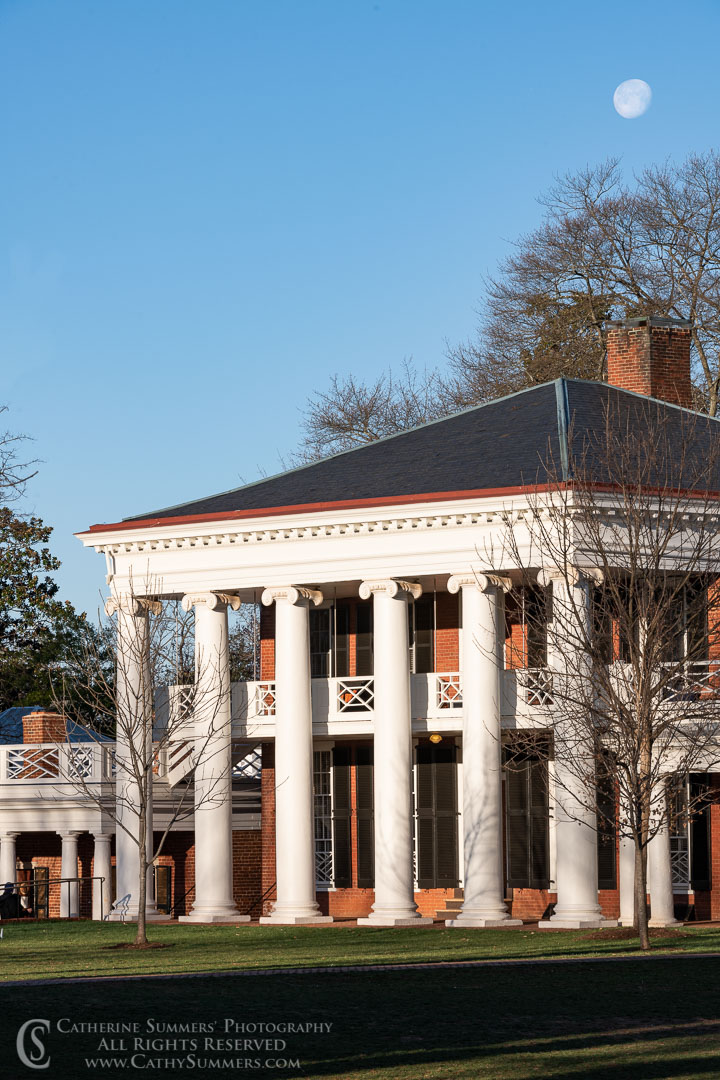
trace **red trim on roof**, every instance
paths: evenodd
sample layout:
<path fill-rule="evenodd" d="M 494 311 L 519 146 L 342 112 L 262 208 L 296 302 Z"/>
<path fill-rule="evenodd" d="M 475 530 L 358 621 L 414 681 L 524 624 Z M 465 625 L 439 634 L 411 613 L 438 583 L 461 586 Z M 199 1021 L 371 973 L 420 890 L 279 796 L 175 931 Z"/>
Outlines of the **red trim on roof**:
<path fill-rule="evenodd" d="M 550 484 L 538 485 L 524 485 L 511 487 L 440 492 L 311 503 L 254 509 L 218 512 L 203 514 L 154 518 L 150 517 L 114 523 L 93 525 L 87 531 L 91 533 L 142 528 L 155 528 L 167 525 L 191 524 L 224 520 L 238 520 L 257 517 L 278 516 L 282 514 L 319 512 L 380 506 L 407 505 L 425 502 L 454 500 L 492 496 L 508 496 L 547 490 Z"/>

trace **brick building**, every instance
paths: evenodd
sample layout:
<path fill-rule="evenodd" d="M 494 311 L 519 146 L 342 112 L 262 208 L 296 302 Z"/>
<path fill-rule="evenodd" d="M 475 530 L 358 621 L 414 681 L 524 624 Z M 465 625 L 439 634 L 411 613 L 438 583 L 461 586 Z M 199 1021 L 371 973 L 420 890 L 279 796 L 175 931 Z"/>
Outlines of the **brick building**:
<path fill-rule="evenodd" d="M 195 891 L 190 920 L 235 920 L 249 911 L 237 896 L 245 866 L 262 879 L 255 891 L 269 923 L 305 923 L 350 916 L 370 925 L 414 924 L 440 914 L 451 925 L 489 925 L 549 915 L 548 926 L 591 926 L 629 915 L 633 851 L 610 831 L 599 846 L 593 820 L 569 820 L 560 810 L 556 787 L 532 756 L 511 772 L 503 767 L 503 743 L 512 731 L 551 729 L 553 655 L 528 629 L 527 604 L 533 601 L 514 569 L 498 554 L 497 539 L 504 518 L 542 486 L 541 461 L 567 461 L 570 430 L 594 430 L 610 402 L 620 418 L 632 416 L 639 394 L 658 397 L 671 422 L 691 404 L 689 324 L 651 317 L 612 324 L 608 336 L 608 384 L 562 379 L 239 489 L 112 524 L 95 525 L 79 538 L 107 557 L 112 601 L 122 641 L 143 641 L 150 605 L 137 592 L 142 581 L 149 595 L 180 599 L 196 618 L 196 649 L 209 658 L 225 695 L 227 721 L 211 758 L 195 765 L 195 788 L 211 782 L 227 797 L 197 808 L 194 821 Z M 667 897 L 717 916 L 711 869 L 720 856 L 717 808 L 710 798 L 705 812 L 650 846 L 655 921 L 671 921 Z M 241 855 L 231 842 L 232 746 L 262 745 L 262 830 Z M 228 607 L 262 602 L 260 679 L 228 688 Z M 558 604 L 562 585 L 540 552 L 533 571 Z M 132 883 L 132 849 L 124 848 L 117 856 Z"/>

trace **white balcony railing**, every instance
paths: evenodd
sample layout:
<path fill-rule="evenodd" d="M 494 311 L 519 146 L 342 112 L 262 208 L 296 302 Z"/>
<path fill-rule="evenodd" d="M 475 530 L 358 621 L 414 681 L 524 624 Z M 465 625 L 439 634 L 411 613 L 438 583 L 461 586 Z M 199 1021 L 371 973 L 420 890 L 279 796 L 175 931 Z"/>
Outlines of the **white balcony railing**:
<path fill-rule="evenodd" d="M 55 743 L 6 745 L 0 748 L 0 783 L 54 785 L 82 782 L 99 783 L 113 779 L 113 744 L 90 743 L 62 744 Z"/>
<path fill-rule="evenodd" d="M 682 665 L 671 663 L 665 665 L 666 671 L 671 671 L 671 676 L 668 685 L 665 690 L 665 695 L 669 700 L 684 701 L 717 701 L 720 705 L 720 662 L 716 660 L 688 662 Z"/>

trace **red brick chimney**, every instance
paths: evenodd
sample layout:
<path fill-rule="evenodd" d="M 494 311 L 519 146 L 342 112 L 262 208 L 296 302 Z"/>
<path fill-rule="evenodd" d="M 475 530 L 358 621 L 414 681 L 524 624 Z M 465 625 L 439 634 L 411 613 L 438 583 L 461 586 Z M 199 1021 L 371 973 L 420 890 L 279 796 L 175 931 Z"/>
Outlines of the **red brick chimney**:
<path fill-rule="evenodd" d="M 691 325 L 689 321 L 655 316 L 639 317 L 607 323 L 607 374 L 608 382 L 623 389 L 650 396 L 683 407 L 692 408 L 692 390 L 690 376 L 690 351 Z"/>
<path fill-rule="evenodd" d="M 27 714 L 22 718 L 23 726 L 23 743 L 27 744 L 64 741 L 66 737 L 66 726 L 64 717 L 52 712 L 41 710 Z"/>

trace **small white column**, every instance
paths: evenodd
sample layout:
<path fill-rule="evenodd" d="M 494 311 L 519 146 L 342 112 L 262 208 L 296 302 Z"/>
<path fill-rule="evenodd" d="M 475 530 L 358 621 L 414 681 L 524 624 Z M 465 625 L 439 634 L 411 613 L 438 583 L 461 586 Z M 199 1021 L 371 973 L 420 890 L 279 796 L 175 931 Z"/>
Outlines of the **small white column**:
<path fill-rule="evenodd" d="M 648 890 L 650 894 L 651 917 L 648 924 L 651 927 L 670 927 L 680 925 L 674 914 L 674 904 L 671 861 L 670 837 L 666 810 L 656 833 L 650 840 L 648 846 Z"/>
<path fill-rule="evenodd" d="M 16 850 L 16 839 L 20 834 L 16 832 L 5 832 L 0 835 L 0 885 L 3 886 L 9 882 L 15 883 L 17 877 L 16 864 L 17 859 Z"/>
<path fill-rule="evenodd" d="M 61 867 L 61 878 L 78 878 L 78 840 L 79 832 L 73 832 L 60 833 L 62 844 Z M 63 881 L 60 885 L 60 918 L 79 918 L 79 898 L 78 883 Z"/>
<path fill-rule="evenodd" d="M 460 667 L 463 705 L 463 813 L 464 901 L 459 917 L 445 922 L 450 927 L 521 925 L 522 920 L 510 918 L 503 897 L 501 694 L 502 655 L 499 628 L 501 595 L 511 587 L 509 580 L 494 575 L 470 574 L 452 576 L 448 583 L 449 592 L 462 594 L 462 634 Z"/>
<path fill-rule="evenodd" d="M 431 919 L 421 917 L 414 900 L 412 806 L 412 751 L 407 599 L 421 596 L 422 590 L 419 585 L 391 579 L 362 582 L 359 593 L 363 599 L 373 598 L 374 626 L 374 817 L 375 897 L 370 917 L 358 919 L 358 925 L 377 926 L 421 925 L 431 923 Z"/>
<path fill-rule="evenodd" d="M 105 919 L 109 914 L 112 901 L 111 891 L 112 886 L 111 846 L 112 835 L 100 833 L 94 836 L 93 884 L 92 897 L 92 919 L 98 921 Z M 105 878 L 101 883 L 97 878 Z"/>
<path fill-rule="evenodd" d="M 195 683 L 194 716 L 196 765 L 194 773 L 195 897 L 191 912 L 178 920 L 185 922 L 222 923 L 249 922 L 251 917 L 239 913 L 233 898 L 231 712 L 231 694 L 228 628 L 228 606 L 236 610 L 241 606 L 238 598 L 227 594 L 208 592 L 184 596 L 182 604 L 185 611 L 195 608 Z"/>
<path fill-rule="evenodd" d="M 137 919 L 139 879 L 139 808 L 143 805 L 142 786 L 147 784 L 146 813 L 146 840 L 149 860 L 152 856 L 153 830 L 153 811 L 152 726 L 153 707 L 149 649 L 149 613 L 159 614 L 163 608 L 159 602 L 124 594 L 109 598 L 106 604 L 107 615 L 117 614 L 117 717 L 115 750 L 116 780 L 116 900 L 129 898 L 122 913 L 111 914 L 110 919 Z M 146 920 L 161 918 L 154 905 L 153 868 L 149 865 L 146 881 Z"/>
<path fill-rule="evenodd" d="M 309 605 L 322 603 L 322 592 L 293 586 L 264 590 L 261 602 L 266 606 L 276 603 L 275 667 L 276 704 L 275 725 L 275 808 L 277 897 L 270 915 L 259 920 L 263 924 L 290 925 L 333 922 L 331 917 L 321 915 L 316 899 L 314 834 L 312 717 L 309 624 Z"/>
<path fill-rule="evenodd" d="M 555 756 L 556 903 L 554 916 L 539 923 L 540 928 L 588 928 L 617 925 L 616 920 L 605 920 L 598 901 L 597 837 L 594 797 L 584 776 L 594 772 L 594 753 L 589 725 L 584 729 L 583 703 L 588 701 L 588 689 L 592 684 L 590 666 L 582 645 L 590 636 L 590 582 L 588 577 L 568 567 L 567 572 L 542 571 L 538 579 L 542 585 L 553 584 L 553 620 L 548 633 L 549 666 L 552 670 L 555 695 L 554 751 Z"/>

